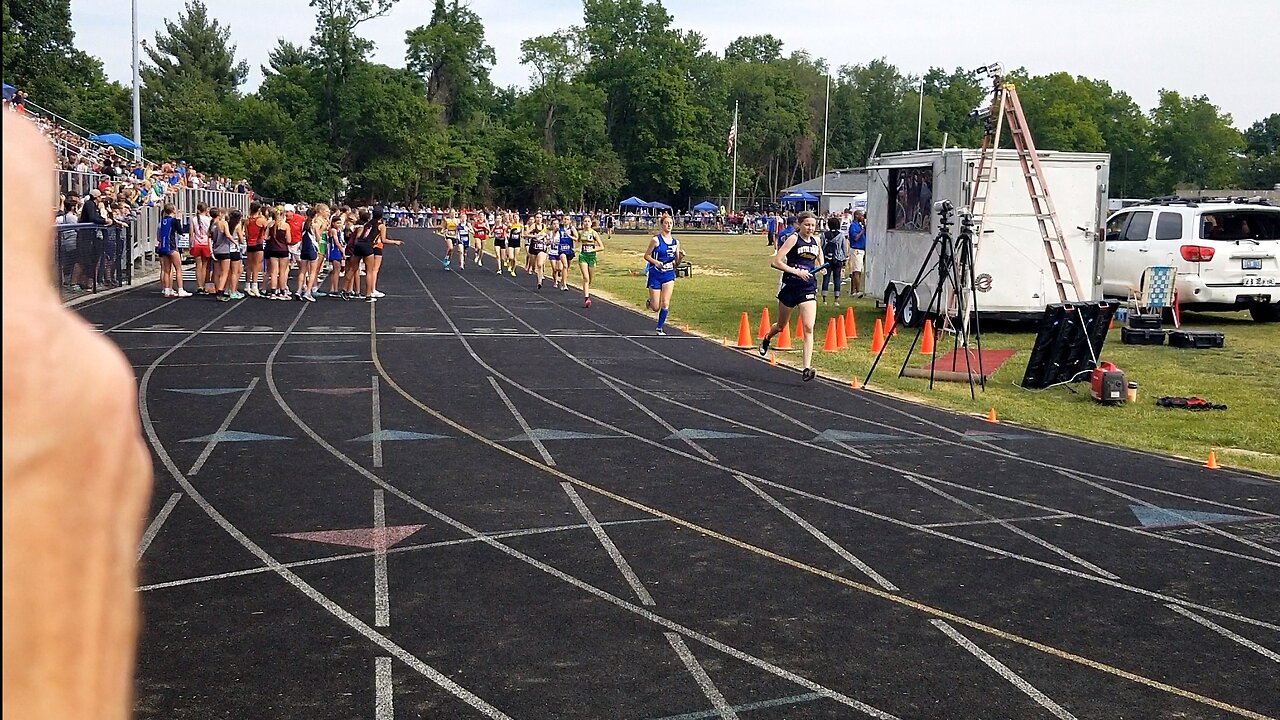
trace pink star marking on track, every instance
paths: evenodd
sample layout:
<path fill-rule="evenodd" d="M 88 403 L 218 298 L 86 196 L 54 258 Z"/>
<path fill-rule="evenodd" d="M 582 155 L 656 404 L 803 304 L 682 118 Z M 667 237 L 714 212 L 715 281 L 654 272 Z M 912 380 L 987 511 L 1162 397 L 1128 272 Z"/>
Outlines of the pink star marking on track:
<path fill-rule="evenodd" d="M 339 545 L 345 545 L 363 548 L 370 550 L 387 550 L 420 530 L 425 525 L 403 525 L 380 528 L 364 528 L 280 534 L 275 536 Z"/>

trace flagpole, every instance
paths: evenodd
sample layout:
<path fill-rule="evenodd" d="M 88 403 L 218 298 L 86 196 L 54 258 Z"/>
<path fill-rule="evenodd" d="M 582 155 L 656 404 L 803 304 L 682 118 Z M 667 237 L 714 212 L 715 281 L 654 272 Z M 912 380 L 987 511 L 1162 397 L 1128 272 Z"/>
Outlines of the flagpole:
<path fill-rule="evenodd" d="M 917 151 L 921 149 L 922 119 L 923 115 L 924 81 L 924 77 L 922 76 L 920 81 L 919 92 L 919 110 L 918 119 L 917 142 Z"/>
<path fill-rule="evenodd" d="M 732 128 L 734 133 L 733 154 L 733 173 L 731 189 L 730 208 L 730 214 L 736 210 L 736 179 L 738 154 L 736 137 L 739 113 L 739 106 L 738 101 L 735 101 L 735 114 Z"/>
<path fill-rule="evenodd" d="M 819 204 L 819 211 L 821 211 L 821 202 L 825 199 L 825 195 L 827 172 L 827 161 L 829 116 L 830 84 L 830 74 L 827 73 L 826 96 L 824 111 L 824 131 L 823 129 L 824 140 L 822 156 L 822 174 Z"/>

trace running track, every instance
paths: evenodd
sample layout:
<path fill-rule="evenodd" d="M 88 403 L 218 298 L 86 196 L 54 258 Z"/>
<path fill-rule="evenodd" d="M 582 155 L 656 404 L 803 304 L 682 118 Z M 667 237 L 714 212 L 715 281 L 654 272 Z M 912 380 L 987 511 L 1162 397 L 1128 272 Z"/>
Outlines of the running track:
<path fill-rule="evenodd" d="M 1259 718 L 1280 715 L 1280 482 L 959 416 L 819 381 L 682 333 L 653 337 L 651 319 L 601 302 L 583 311 L 577 292 L 533 291 L 531 278 L 441 271 L 438 239 L 422 230 L 399 230 L 406 245 L 387 249 L 380 303 L 163 300 L 153 285 L 76 308 L 123 349 L 138 372 L 143 429 L 154 456 L 157 482 L 139 558 L 144 625 L 137 676 L 137 717 L 173 719 L 240 718 Z"/>

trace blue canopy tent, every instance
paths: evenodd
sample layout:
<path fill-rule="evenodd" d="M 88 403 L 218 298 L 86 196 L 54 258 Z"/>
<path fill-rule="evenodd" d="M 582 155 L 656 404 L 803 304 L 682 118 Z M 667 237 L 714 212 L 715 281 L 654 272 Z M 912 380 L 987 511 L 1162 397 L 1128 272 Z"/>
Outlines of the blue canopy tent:
<path fill-rule="evenodd" d="M 658 201 L 654 201 L 647 204 L 649 208 L 657 210 L 672 210 L 672 206 L 662 203 Z"/>
<path fill-rule="evenodd" d="M 786 194 L 780 200 L 785 204 L 795 204 L 814 203 L 818 202 L 818 197 L 803 191 L 799 191 Z"/>
<path fill-rule="evenodd" d="M 704 201 L 694 206 L 692 209 L 699 212 L 717 212 L 719 208 L 717 205 L 709 201 Z"/>
<path fill-rule="evenodd" d="M 16 93 L 17 92 L 15 87 L 7 83 L 3 83 L 3 99 L 6 101 L 11 100 Z"/>
<path fill-rule="evenodd" d="M 99 135 L 90 135 L 89 139 L 92 141 L 115 146 L 127 149 L 138 149 L 141 147 L 131 140 L 117 133 L 110 133 Z"/>
<path fill-rule="evenodd" d="M 624 200 L 619 203 L 619 207 L 642 208 L 650 207 L 649 203 L 640 199 L 635 196 L 633 196 Z"/>

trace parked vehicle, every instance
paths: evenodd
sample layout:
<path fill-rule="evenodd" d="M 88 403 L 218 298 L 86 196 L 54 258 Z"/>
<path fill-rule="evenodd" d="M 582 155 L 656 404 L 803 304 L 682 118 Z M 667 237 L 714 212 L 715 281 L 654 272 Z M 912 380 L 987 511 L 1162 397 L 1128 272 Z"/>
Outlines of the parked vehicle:
<path fill-rule="evenodd" d="M 1166 265 L 1177 268 L 1176 285 L 1180 307 L 1190 310 L 1221 311 L 1248 310 L 1255 321 L 1280 322 L 1280 208 L 1264 201 L 1232 199 L 1194 201 L 1168 198 L 1125 209 L 1110 216 L 1106 225 L 1102 281 L 1103 295 L 1125 299 L 1131 291 L 1139 291 L 1143 272 L 1147 267 Z"/>

